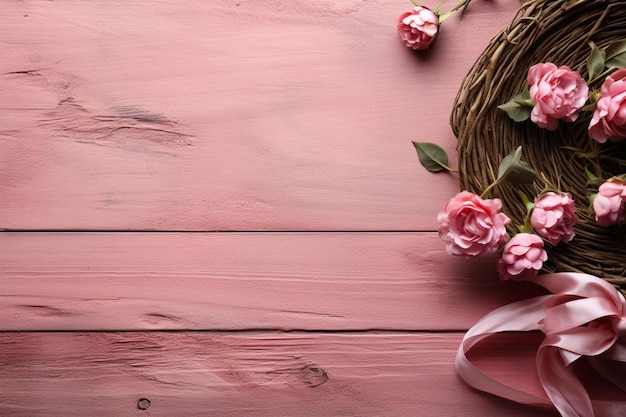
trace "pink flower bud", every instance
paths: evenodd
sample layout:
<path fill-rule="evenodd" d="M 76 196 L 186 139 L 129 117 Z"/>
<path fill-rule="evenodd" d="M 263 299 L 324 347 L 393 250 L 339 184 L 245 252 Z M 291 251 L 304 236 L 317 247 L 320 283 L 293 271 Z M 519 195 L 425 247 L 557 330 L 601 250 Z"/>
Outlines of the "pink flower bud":
<path fill-rule="evenodd" d="M 589 136 L 599 142 L 604 144 L 607 140 L 614 141 L 620 141 L 626 138 L 626 69 L 621 69 L 608 76 L 601 87 L 600 94 L 596 109 L 593 114 L 588 130 Z"/>
<path fill-rule="evenodd" d="M 531 216 L 531 224 L 534 230 L 554 245 L 562 241 L 567 242 L 571 241 L 575 235 L 574 231 L 574 227 L 578 220 L 575 210 L 575 206 L 574 201 L 569 193 L 559 194 L 549 192 L 535 200 L 535 207 Z"/>
<path fill-rule="evenodd" d="M 507 280 L 511 279 L 518 280 L 529 280 L 536 276 L 539 271 L 548 257 L 544 248 L 544 244 L 542 239 L 536 235 L 528 233 L 520 233 L 516 235 L 505 245 L 502 256 L 498 263 L 498 270 L 501 280 Z"/>
<path fill-rule="evenodd" d="M 566 66 L 558 67 L 551 63 L 539 63 L 529 69 L 527 79 L 530 85 L 529 93 L 531 99 L 535 104 L 531 112 L 531 120 L 542 128 L 553 130 L 557 129 L 559 119 L 569 122 L 575 121 L 588 98 L 588 86 L 580 75 Z"/>
<path fill-rule="evenodd" d="M 499 199 L 489 199 L 485 200 L 474 194 L 466 191 L 462 191 L 450 200 L 439 214 L 438 219 L 440 224 L 439 235 L 442 240 L 447 243 L 446 248 L 447 252 L 452 255 L 477 256 L 495 253 L 501 244 L 507 239 L 506 226 L 511 221 L 505 214 L 501 213 L 502 204 Z"/>
<path fill-rule="evenodd" d="M 439 31 L 439 18 L 434 12 L 427 8 L 422 6 L 418 6 L 401 14 L 398 19 L 397 30 L 401 40 L 405 43 L 406 46 L 415 50 L 422 50 L 428 48 L 431 43 L 435 40 Z"/>
<path fill-rule="evenodd" d="M 616 224 L 626 224 L 626 184 L 621 180 L 613 178 L 604 182 L 599 188 L 598 193 L 594 200 L 593 205 L 596 221 L 601 226 L 608 226 Z"/>

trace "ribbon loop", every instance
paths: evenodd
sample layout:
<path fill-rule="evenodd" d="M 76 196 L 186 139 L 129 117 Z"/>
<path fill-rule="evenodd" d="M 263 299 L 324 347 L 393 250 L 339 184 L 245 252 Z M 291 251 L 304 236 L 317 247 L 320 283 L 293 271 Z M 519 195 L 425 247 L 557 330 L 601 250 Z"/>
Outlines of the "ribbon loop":
<path fill-rule="evenodd" d="M 591 401 L 588 394 L 569 366 L 582 356 L 600 358 L 611 361 L 626 363 L 626 341 L 620 337 L 626 335 L 626 300 L 615 288 L 603 280 L 588 274 L 570 273 L 554 273 L 537 276 L 535 282 L 554 293 L 506 305 L 486 315 L 467 332 L 457 353 L 455 364 L 458 373 L 467 383 L 476 388 L 523 404 L 551 404 L 565 417 L 594 417 L 596 412 L 601 417 L 616 417 L 626 415 L 626 402 L 605 401 L 599 402 Z M 545 396 L 539 396 L 502 384 L 483 372 L 465 356 L 478 342 L 496 333 L 540 330 L 546 335 L 536 354 L 536 370 Z M 605 372 L 609 367 L 595 369 L 610 381 L 616 381 L 615 368 Z"/>

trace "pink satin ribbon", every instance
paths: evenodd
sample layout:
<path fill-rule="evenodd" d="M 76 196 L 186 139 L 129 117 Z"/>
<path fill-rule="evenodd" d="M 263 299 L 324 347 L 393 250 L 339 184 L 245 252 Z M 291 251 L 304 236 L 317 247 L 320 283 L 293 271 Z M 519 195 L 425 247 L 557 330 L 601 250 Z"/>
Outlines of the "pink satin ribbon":
<path fill-rule="evenodd" d="M 610 283 L 591 275 L 574 273 L 554 273 L 539 276 L 533 281 L 547 289 L 553 294 L 533 298 L 513 303 L 495 310 L 484 317 L 467 332 L 457 353 L 455 365 L 458 374 L 470 385 L 480 390 L 524 404 L 552 405 L 565 417 L 626 417 L 626 402 L 616 401 L 592 401 L 587 392 L 569 366 L 582 356 L 595 357 L 599 364 L 595 368 L 598 372 L 623 390 L 626 390 L 626 374 L 621 373 L 622 368 L 609 365 L 614 361 L 626 362 L 626 300 Z M 478 342 L 496 333 L 533 331 L 542 331 L 545 336 L 536 353 L 536 370 L 545 395 L 541 396 L 517 389 L 497 381 L 474 365 L 466 355 Z"/>

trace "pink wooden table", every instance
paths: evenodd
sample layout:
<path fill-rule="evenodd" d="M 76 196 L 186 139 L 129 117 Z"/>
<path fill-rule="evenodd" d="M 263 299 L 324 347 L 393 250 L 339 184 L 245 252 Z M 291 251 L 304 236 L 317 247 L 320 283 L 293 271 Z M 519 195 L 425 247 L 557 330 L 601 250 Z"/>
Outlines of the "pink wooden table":
<path fill-rule="evenodd" d="M 402 0 L 334 0 L 88 1 L 2 0 L 0 8 L 0 307 L 0 416 L 528 416 L 555 416 L 554 412 L 518 406 L 472 390 L 455 375 L 452 359 L 466 329 L 491 309 L 527 295 L 534 289 L 496 281 L 492 261 L 471 262 L 448 257 L 436 233 L 436 213 L 459 186 L 453 176 L 429 174 L 420 167 L 410 140 L 436 141 L 455 158 L 455 140 L 447 120 L 460 82 L 489 40 L 515 16 L 519 0 L 475 0 L 461 21 L 456 15 L 445 22 L 440 38 L 429 54 L 417 55 L 399 43 L 394 29 L 398 14 L 412 5 Z M 497 368 L 502 377 L 515 378 L 524 357 Z"/>

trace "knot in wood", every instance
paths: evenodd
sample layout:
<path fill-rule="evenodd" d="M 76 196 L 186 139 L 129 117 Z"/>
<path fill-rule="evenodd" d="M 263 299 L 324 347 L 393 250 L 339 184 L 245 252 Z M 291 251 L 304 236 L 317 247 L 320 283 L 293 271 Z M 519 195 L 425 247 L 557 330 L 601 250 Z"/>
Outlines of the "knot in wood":
<path fill-rule="evenodd" d="M 141 398 L 138 400 L 137 407 L 140 410 L 146 410 L 150 407 L 151 403 L 149 399 L 145 398 Z"/>

